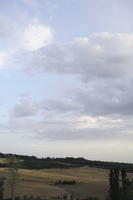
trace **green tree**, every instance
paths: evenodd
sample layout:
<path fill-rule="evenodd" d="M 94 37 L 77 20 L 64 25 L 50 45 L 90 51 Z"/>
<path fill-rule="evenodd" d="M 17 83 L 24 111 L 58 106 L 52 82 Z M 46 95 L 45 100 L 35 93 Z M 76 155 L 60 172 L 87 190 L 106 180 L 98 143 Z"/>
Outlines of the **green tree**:
<path fill-rule="evenodd" d="M 7 164 L 7 170 L 6 168 L 7 175 L 7 179 L 9 186 L 11 190 L 11 196 L 12 200 L 15 200 L 15 195 L 16 185 L 18 181 L 18 172 L 21 165 L 21 161 L 18 159 L 17 159 L 15 155 L 11 155 L 6 158 Z"/>

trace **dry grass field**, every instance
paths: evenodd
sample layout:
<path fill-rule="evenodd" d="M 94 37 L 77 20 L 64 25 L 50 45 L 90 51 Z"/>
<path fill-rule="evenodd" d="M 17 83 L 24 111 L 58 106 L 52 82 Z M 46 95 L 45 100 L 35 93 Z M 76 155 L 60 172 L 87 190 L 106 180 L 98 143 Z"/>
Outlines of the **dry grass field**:
<path fill-rule="evenodd" d="M 44 198 L 50 198 L 58 196 L 61 196 L 66 193 L 69 194 L 77 195 L 81 198 L 85 198 L 89 196 L 93 196 L 98 197 L 101 199 L 104 199 L 107 193 L 108 187 L 108 175 L 109 171 L 108 170 L 92 168 L 88 167 L 80 167 L 82 168 L 61 169 L 55 169 L 33 170 L 26 170 L 24 169 L 19 171 L 19 179 L 16 190 L 16 194 L 20 196 L 22 196 L 26 194 L 28 196 L 38 196 Z M 75 180 L 77 184 L 73 185 L 54 185 L 54 182 L 59 180 Z M 5 196 L 9 197 L 9 190 L 5 191 Z M 0 169 L 1 174 L 5 174 L 5 173 L 4 169 Z M 133 177 L 130 173 L 130 178 L 131 176 Z"/>

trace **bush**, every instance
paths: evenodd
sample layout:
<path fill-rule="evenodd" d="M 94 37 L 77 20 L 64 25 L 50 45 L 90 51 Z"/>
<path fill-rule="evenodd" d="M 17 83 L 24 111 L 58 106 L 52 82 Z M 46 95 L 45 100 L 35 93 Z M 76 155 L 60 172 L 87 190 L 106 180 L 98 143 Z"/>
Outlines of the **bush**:
<path fill-rule="evenodd" d="M 58 180 L 60 181 L 56 181 L 55 184 L 56 185 L 72 185 L 76 184 L 76 181 L 74 180 L 71 181 L 67 180 L 62 180 L 64 181 Z"/>

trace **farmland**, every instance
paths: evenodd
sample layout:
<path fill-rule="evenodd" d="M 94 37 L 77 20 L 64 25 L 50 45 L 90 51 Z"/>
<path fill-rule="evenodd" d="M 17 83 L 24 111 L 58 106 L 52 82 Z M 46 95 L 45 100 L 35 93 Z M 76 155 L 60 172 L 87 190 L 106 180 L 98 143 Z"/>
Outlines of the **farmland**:
<path fill-rule="evenodd" d="M 101 168 L 94 167 L 90 167 L 89 165 L 85 165 L 88 161 L 80 158 L 79 159 L 71 158 L 64 159 L 70 162 L 65 162 L 60 159 L 40 159 L 32 157 L 19 156 L 19 159 L 24 162 L 24 160 L 28 161 L 28 167 L 33 169 L 24 168 L 19 170 L 19 173 L 16 190 L 16 196 L 21 196 L 21 197 L 25 195 L 31 197 L 29 196 L 39 197 L 43 199 L 56 199 L 63 196 L 63 195 L 67 194 L 68 197 L 72 196 L 81 199 L 85 199 L 88 197 L 96 197 L 102 200 L 106 197 L 108 192 L 109 186 L 109 169 L 101 169 L 104 167 L 111 167 L 112 165 L 118 167 L 126 166 L 130 170 L 132 170 L 132 164 L 114 163 L 94 161 L 89 161 L 91 164 L 96 165 L 98 164 Z M 6 172 L 6 167 L 7 163 L 5 154 L 0 160 L 1 165 L 3 164 L 4 168 L 0 167 L 0 174 L 5 177 L 5 184 L 6 188 L 4 194 L 5 198 L 10 198 L 11 194 L 9 187 L 7 183 Z M 128 173 L 128 176 L 131 180 L 133 177 L 133 173 Z M 44 166 L 44 168 L 38 169 L 34 168 L 40 166 Z M 72 185 L 71 182 L 75 182 Z M 41 163 L 42 161 L 41 165 L 37 165 Z M 49 168 L 45 168 L 46 166 Z M 79 166 L 81 167 L 76 167 Z"/>
<path fill-rule="evenodd" d="M 69 194 L 73 194 L 74 196 L 78 195 L 81 198 L 85 198 L 89 196 L 93 196 L 98 197 L 102 199 L 106 196 L 108 188 L 108 175 L 109 171 L 108 170 L 92 168 L 88 167 L 80 167 L 80 168 L 58 169 L 51 169 L 35 170 L 21 169 L 19 172 L 19 179 L 16 190 L 16 194 L 19 196 L 27 195 L 38 196 L 44 198 L 50 198 L 54 197 L 61 196 L 66 193 Z M 55 185 L 54 182 L 59 180 L 75 180 L 77 184 L 71 185 Z M 8 188 L 6 192 L 5 190 L 5 195 L 7 198 L 10 194 Z M 1 174 L 5 174 L 5 169 L 0 169 Z"/>

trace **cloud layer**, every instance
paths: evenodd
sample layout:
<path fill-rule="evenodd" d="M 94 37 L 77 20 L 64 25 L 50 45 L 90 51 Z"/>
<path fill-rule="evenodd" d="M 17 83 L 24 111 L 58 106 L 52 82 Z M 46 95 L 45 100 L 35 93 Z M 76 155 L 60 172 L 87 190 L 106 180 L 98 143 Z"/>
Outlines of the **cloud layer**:
<path fill-rule="evenodd" d="M 100 33 L 90 35 L 88 38 L 78 38 L 71 42 L 65 43 L 58 43 L 41 48 L 25 56 L 25 63 L 29 72 L 34 73 L 53 73 L 69 75 L 72 74 L 78 76 L 82 82 L 82 86 L 78 88 L 72 86 L 71 94 L 73 93 L 70 98 L 66 99 L 65 101 L 61 100 L 49 100 L 48 104 L 46 107 L 50 109 L 55 109 L 59 111 L 69 112 L 70 111 L 77 110 L 81 113 L 93 116 L 118 115 L 119 116 L 132 115 L 133 99 L 132 91 L 133 77 L 133 34 L 120 34 Z"/>
<path fill-rule="evenodd" d="M 15 119 L 16 122 L 16 131 L 21 132 L 31 132 L 39 138 L 44 138 L 52 140 L 71 140 L 75 139 L 80 140 L 87 140 L 111 139 L 120 137 L 124 139 L 133 138 L 132 132 L 133 98 L 132 92 L 133 78 L 133 34 L 122 34 L 100 33 L 95 33 L 86 38 L 77 38 L 70 42 L 62 43 L 55 43 L 49 44 L 52 40 L 52 36 L 46 38 L 47 44 L 45 44 L 45 37 L 37 37 L 41 41 L 34 43 L 37 47 L 33 48 L 28 46 L 20 57 L 23 61 L 19 60 L 24 66 L 28 72 L 35 75 L 40 73 L 42 74 L 49 73 L 65 76 L 75 75 L 80 83 L 80 88 L 73 84 L 66 97 L 42 99 L 37 102 L 32 102 L 27 96 L 27 100 L 16 103 L 10 111 L 11 117 Z M 13 131 L 15 127 L 11 125 L 13 120 L 9 119 L 9 124 L 8 128 Z M 44 34 L 40 30 L 38 34 Z M 30 127 L 27 125 L 29 120 Z"/>
<path fill-rule="evenodd" d="M 133 34 L 120 34 L 100 33 L 90 35 L 88 38 L 75 38 L 72 42 L 64 43 L 57 43 L 40 49 L 28 55 L 28 60 L 29 70 L 33 71 L 58 73 L 61 74 L 76 74 L 82 76 L 84 81 L 89 81 L 96 78 L 111 79 L 122 78 L 131 75 L 132 70 L 132 66 L 133 56 L 132 58 L 133 50 Z"/>

